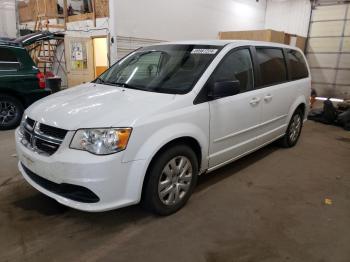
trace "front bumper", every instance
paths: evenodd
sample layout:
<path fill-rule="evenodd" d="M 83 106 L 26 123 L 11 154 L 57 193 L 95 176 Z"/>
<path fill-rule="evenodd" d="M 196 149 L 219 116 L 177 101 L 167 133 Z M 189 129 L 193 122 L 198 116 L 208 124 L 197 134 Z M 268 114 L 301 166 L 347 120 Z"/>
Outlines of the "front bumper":
<path fill-rule="evenodd" d="M 17 129 L 15 133 L 17 155 L 19 159 L 18 167 L 26 181 L 39 191 L 65 205 L 79 210 L 95 212 L 109 210 L 137 203 L 140 199 L 145 167 L 145 160 L 132 161 L 124 163 L 122 159 L 123 152 L 105 156 L 97 156 L 84 151 L 69 149 L 69 144 L 74 132 L 68 132 L 63 142 L 60 147 L 53 155 L 49 156 L 41 155 L 27 148 L 20 143 L 21 136 Z M 44 183 L 40 182 L 42 179 L 53 186 L 72 185 L 72 186 L 81 187 L 90 191 L 98 197 L 93 201 L 78 201 L 70 195 L 65 195 Z M 33 174 L 39 176 L 38 181 Z"/>

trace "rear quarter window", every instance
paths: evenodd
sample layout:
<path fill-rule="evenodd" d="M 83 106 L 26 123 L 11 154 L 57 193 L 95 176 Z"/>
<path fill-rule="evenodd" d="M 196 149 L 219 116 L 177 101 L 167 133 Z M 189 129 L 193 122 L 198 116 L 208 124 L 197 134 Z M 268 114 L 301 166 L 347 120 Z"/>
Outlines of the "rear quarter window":
<path fill-rule="evenodd" d="M 8 49 L 9 48 L 0 47 L 0 61 L 3 62 L 17 62 L 17 58 L 15 54 L 12 50 Z"/>
<path fill-rule="evenodd" d="M 260 86 L 265 86 L 272 85 L 288 81 L 287 80 L 287 70 L 285 61 L 282 49 L 279 48 L 261 47 L 256 48 L 258 62 L 260 67 L 261 82 Z"/>
<path fill-rule="evenodd" d="M 0 47 L 0 71 L 17 70 L 19 69 L 19 64 L 17 58 L 15 54 L 11 49 L 3 47 Z"/>
<path fill-rule="evenodd" d="M 304 58 L 302 54 L 297 50 L 288 49 L 287 52 L 287 60 L 288 58 L 290 72 L 291 80 L 296 80 L 300 79 L 307 78 L 309 75 L 306 63 Z"/>

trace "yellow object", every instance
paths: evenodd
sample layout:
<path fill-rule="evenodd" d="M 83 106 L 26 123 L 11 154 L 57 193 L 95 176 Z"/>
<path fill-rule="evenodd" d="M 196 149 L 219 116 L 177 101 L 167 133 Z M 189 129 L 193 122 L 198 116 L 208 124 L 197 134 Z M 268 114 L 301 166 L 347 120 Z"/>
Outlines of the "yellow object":
<path fill-rule="evenodd" d="M 324 204 L 327 205 L 332 205 L 332 199 L 328 198 L 325 198 L 324 200 Z"/>

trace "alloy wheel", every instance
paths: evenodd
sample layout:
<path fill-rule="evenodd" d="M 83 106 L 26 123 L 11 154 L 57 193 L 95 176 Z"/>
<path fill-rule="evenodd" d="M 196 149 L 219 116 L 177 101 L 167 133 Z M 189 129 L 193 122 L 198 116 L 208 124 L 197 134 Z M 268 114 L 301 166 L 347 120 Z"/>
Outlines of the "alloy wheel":
<path fill-rule="evenodd" d="M 183 156 L 178 156 L 173 158 L 166 164 L 161 173 L 158 185 L 158 193 L 159 197 L 163 204 L 169 206 L 178 204 L 185 196 L 188 192 L 190 188 L 193 175 L 193 169 L 192 165 L 190 161 L 187 157 Z"/>
<path fill-rule="evenodd" d="M 291 122 L 289 133 L 289 137 L 291 142 L 294 143 L 297 139 L 299 135 L 301 128 L 301 116 L 299 114 L 295 114 L 293 117 L 292 124 Z"/>
<path fill-rule="evenodd" d="M 15 119 L 16 119 L 18 112 L 15 104 L 9 101 L 0 101 L 0 124 L 3 125 L 9 124 L 9 123 Z"/>

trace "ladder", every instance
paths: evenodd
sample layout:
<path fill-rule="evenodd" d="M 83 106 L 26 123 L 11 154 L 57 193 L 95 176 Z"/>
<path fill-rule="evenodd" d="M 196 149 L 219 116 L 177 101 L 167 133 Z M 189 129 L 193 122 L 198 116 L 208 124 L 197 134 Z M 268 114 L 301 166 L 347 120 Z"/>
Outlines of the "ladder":
<path fill-rule="evenodd" d="M 43 40 L 35 44 L 31 49 L 30 53 L 32 58 L 37 65 L 41 72 L 45 72 L 52 71 L 55 60 L 61 66 L 62 56 L 58 59 L 56 56 L 56 51 L 58 46 L 63 43 L 64 39 L 62 38 L 56 38 L 48 40 Z M 46 1 L 43 1 L 44 5 L 44 14 L 38 14 L 39 8 L 39 2 L 40 1 L 36 0 L 37 14 L 34 26 L 34 31 L 50 31 L 50 27 L 51 28 L 66 30 L 67 14 L 67 0 L 63 0 L 63 14 L 57 14 L 53 16 L 48 16 L 47 13 Z M 50 24 L 50 19 L 56 19 L 56 24 Z M 59 24 L 60 20 L 63 20 L 63 24 Z"/>
<path fill-rule="evenodd" d="M 63 39 L 52 39 L 48 40 L 44 40 L 40 42 L 34 52 L 33 57 L 32 57 L 37 65 L 40 71 L 45 73 L 49 71 L 51 71 L 52 73 L 54 63 L 59 59 L 56 56 L 56 51 L 58 46 L 63 43 Z"/>

